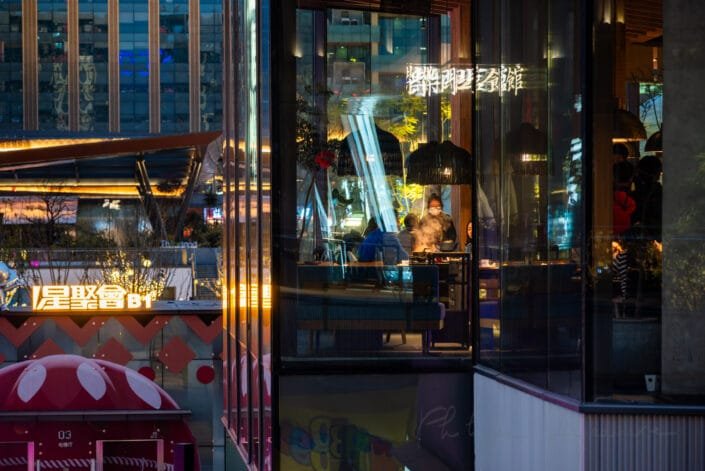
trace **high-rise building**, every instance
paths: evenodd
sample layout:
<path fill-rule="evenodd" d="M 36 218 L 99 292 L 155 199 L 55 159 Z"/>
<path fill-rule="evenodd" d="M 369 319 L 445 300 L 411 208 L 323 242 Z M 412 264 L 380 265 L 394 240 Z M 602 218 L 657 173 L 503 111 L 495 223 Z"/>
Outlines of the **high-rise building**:
<path fill-rule="evenodd" d="M 11 134 L 21 131 L 37 131 L 41 134 L 64 132 L 119 133 L 128 134 L 196 132 L 220 129 L 222 120 L 221 71 L 223 26 L 221 1 L 211 0 L 138 1 L 124 0 L 77 0 L 49 1 L 9 1 L 0 3 L 0 92 L 2 99 L 0 114 L 0 133 Z"/>

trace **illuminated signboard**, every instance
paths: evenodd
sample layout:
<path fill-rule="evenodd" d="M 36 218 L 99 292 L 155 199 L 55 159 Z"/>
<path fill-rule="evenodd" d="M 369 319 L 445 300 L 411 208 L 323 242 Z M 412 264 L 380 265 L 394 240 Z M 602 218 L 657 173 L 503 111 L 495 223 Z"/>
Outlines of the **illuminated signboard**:
<path fill-rule="evenodd" d="M 445 93 L 455 94 L 461 91 L 472 91 L 475 84 L 477 91 L 487 93 L 512 93 L 516 94 L 518 90 L 526 88 L 527 69 L 520 65 L 485 66 L 469 67 L 464 65 L 408 64 L 406 72 L 407 91 L 411 95 L 425 97 Z"/>
<path fill-rule="evenodd" d="M 32 290 L 32 305 L 34 311 L 58 311 L 73 310 L 77 311 L 96 310 L 113 310 L 151 308 L 151 296 L 132 293 L 117 285 L 52 285 L 50 286 L 35 286 Z"/>

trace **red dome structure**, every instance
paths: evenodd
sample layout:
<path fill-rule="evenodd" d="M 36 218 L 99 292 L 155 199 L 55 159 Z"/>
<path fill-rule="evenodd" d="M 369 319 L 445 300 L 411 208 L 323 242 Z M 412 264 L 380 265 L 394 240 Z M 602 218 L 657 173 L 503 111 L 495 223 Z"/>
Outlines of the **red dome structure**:
<path fill-rule="evenodd" d="M 34 360 L 25 361 L 0 370 L 0 409 L 16 411 L 151 410 L 178 410 L 177 404 L 166 392 L 146 377 L 131 369 L 112 362 L 86 358 L 74 355 L 54 355 Z"/>
<path fill-rule="evenodd" d="M 67 460 L 73 460 L 87 468 L 95 460 L 102 460 L 106 469 L 132 469 L 129 463 L 151 462 L 156 468 L 158 459 L 168 469 L 174 469 L 175 448 L 184 444 L 195 447 L 195 440 L 183 418 L 186 413 L 164 390 L 148 378 L 129 368 L 107 361 L 66 354 L 50 356 L 18 363 L 0 370 L 0 411 L 17 416 L 10 421 L 0 422 L 0 442 L 25 443 L 32 449 L 41 450 L 41 456 L 35 455 L 35 461 L 41 461 L 42 469 Z M 18 453 L 18 460 L 26 453 L 0 449 L 0 454 Z M 193 469 L 199 469 L 197 461 Z M 62 420 L 57 421 L 55 416 L 60 416 Z"/>

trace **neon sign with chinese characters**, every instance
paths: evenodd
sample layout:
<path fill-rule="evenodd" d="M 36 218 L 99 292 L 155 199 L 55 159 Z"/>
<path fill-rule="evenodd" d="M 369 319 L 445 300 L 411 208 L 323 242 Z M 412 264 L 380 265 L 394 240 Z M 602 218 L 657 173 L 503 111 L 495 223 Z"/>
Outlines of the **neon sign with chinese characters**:
<path fill-rule="evenodd" d="M 76 311 L 99 310 L 113 310 L 151 308 L 152 298 L 148 295 L 142 295 L 135 293 L 130 293 L 119 285 L 51 285 L 49 286 L 34 286 L 32 290 L 32 306 L 34 311 Z"/>
<path fill-rule="evenodd" d="M 468 67 L 467 64 L 462 65 L 408 64 L 406 71 L 407 90 L 410 95 L 425 97 L 446 93 L 453 95 L 462 91 L 472 91 L 474 85 L 477 91 L 485 93 L 512 93 L 516 94 L 518 90 L 526 88 L 527 69 L 520 65 L 508 65 L 496 66 L 480 65 L 476 67 Z"/>

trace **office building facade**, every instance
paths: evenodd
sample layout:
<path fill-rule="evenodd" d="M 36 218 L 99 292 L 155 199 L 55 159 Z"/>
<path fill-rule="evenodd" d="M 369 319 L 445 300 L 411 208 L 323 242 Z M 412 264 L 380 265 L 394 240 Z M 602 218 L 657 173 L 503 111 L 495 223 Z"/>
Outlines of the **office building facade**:
<path fill-rule="evenodd" d="M 0 33 L 3 53 L 1 77 L 3 100 L 0 127 L 5 135 L 22 131 L 37 131 L 43 134 L 55 132 L 124 133 L 128 134 L 196 132 L 221 129 L 222 4 L 218 1 L 72 1 L 27 1 L 5 2 L 0 6 Z"/>

